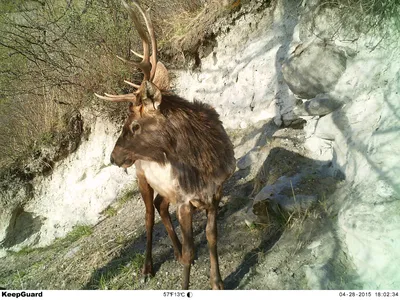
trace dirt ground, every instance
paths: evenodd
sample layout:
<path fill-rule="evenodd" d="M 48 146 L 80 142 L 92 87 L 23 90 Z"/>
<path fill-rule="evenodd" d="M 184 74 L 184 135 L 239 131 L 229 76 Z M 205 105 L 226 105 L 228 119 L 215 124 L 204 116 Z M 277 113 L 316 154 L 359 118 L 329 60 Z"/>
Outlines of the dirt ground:
<path fill-rule="evenodd" d="M 236 147 L 248 143 L 261 147 L 267 158 L 246 169 L 236 171 L 224 187 L 224 196 L 221 202 L 218 217 L 219 248 L 220 268 L 226 289 L 307 289 L 319 286 L 310 286 L 307 266 L 315 262 L 312 243 L 332 228 L 331 224 L 335 215 L 326 195 L 331 194 L 339 183 L 340 179 L 321 176 L 318 172 L 321 165 L 306 157 L 302 143 L 304 139 L 301 129 L 284 128 L 280 129 L 270 122 L 264 126 L 230 134 Z M 0 261 L 0 287 L 11 289 L 180 289 L 182 268 L 175 259 L 170 241 L 158 215 L 154 229 L 153 258 L 156 275 L 146 282 L 140 272 L 145 250 L 144 205 L 138 193 L 133 191 L 132 200 L 114 205 L 114 210 L 88 232 L 77 237 L 58 240 L 46 248 L 26 249 L 9 255 Z M 273 184 L 279 177 L 295 175 L 301 169 L 311 172 L 291 192 L 298 194 L 312 193 L 318 197 L 318 202 L 309 209 L 289 213 L 275 211 L 268 201 L 262 202 L 254 212 L 260 216 L 250 219 L 254 195 L 264 184 Z M 196 254 L 191 273 L 190 289 L 209 289 L 209 256 L 205 234 L 206 215 L 204 211 L 197 211 L 194 216 L 194 230 Z M 344 268 L 336 267 L 330 274 L 340 273 L 340 277 L 345 279 L 350 276 Z M 172 219 L 179 236 L 179 228 L 173 207 L 171 210 Z M 337 288 L 344 286 L 339 282 L 328 287 Z"/>

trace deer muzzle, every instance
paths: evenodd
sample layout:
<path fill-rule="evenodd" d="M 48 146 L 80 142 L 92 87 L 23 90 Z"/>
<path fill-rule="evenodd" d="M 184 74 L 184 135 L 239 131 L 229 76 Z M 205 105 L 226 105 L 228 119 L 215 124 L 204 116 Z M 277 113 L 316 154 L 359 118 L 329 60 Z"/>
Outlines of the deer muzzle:
<path fill-rule="evenodd" d="M 125 168 L 125 169 L 133 165 L 134 161 L 130 158 L 124 157 L 119 156 L 113 151 L 110 157 L 110 163 L 119 167 Z"/>

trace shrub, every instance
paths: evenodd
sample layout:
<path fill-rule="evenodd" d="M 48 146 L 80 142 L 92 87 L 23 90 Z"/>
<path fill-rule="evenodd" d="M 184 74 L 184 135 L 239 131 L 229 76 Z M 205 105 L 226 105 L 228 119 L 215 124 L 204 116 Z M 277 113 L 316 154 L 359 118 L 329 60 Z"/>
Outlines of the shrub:
<path fill-rule="evenodd" d="M 43 145 L 51 143 L 51 139 L 59 132 L 67 129 L 63 120 L 64 116 L 85 106 L 95 111 L 104 111 L 120 115 L 122 107 L 100 101 L 93 96 L 93 92 L 125 93 L 129 91 L 127 86 L 123 84 L 123 79 L 138 80 L 141 74 L 132 74 L 132 69 L 118 60 L 115 55 L 130 58 L 129 48 L 141 49 L 141 44 L 126 12 L 118 0 L 72 1 L 55 0 L 29 1 L 11 1 L 7 0 L 0 3 L 0 59 L 2 63 L 0 67 L 0 153 L 0 168 L 6 168 L 14 164 L 22 166 L 35 149 L 40 149 Z M 145 3 L 153 9 L 151 11 L 159 41 L 163 41 L 166 33 L 170 31 L 169 26 L 176 26 L 170 23 L 178 15 L 188 15 L 202 6 L 204 1 L 181 1 L 177 0 L 157 1 L 153 0 Z"/>

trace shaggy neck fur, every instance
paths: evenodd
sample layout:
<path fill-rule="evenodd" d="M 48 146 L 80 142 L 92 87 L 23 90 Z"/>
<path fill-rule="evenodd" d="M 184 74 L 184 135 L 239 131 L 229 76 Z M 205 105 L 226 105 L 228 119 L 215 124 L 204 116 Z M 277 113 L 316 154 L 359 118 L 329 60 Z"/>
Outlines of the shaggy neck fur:
<path fill-rule="evenodd" d="M 165 94 L 162 99 L 162 102 L 159 108 L 161 113 L 166 119 L 164 131 L 168 138 L 169 144 L 165 149 L 166 156 L 167 160 L 171 163 L 173 171 L 177 177 L 182 188 L 187 192 L 197 192 L 205 188 L 208 182 L 221 180 L 224 181 L 234 171 L 235 163 L 233 147 L 224 129 L 217 113 L 212 107 L 205 103 L 197 102 L 192 103 L 175 95 Z"/>

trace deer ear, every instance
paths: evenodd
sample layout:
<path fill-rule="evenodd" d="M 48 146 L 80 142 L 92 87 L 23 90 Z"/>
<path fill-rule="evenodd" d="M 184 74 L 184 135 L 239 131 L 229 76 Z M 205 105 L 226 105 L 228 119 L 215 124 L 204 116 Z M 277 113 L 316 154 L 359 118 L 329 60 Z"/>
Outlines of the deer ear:
<path fill-rule="evenodd" d="M 170 82 L 169 73 L 165 66 L 162 62 L 158 61 L 157 63 L 157 67 L 155 73 L 154 78 L 152 82 L 161 90 L 164 91 L 168 91 L 170 88 Z"/>
<path fill-rule="evenodd" d="M 144 84 L 144 88 L 142 90 L 141 98 L 143 106 L 149 111 L 152 111 L 157 110 L 162 100 L 162 95 L 160 90 L 157 86 L 152 83 L 148 81 L 146 81 L 142 84 Z"/>

